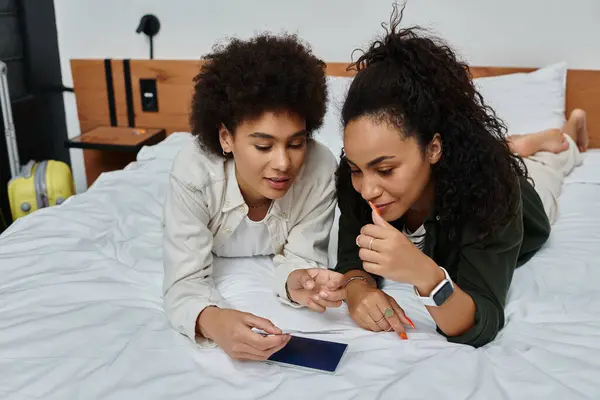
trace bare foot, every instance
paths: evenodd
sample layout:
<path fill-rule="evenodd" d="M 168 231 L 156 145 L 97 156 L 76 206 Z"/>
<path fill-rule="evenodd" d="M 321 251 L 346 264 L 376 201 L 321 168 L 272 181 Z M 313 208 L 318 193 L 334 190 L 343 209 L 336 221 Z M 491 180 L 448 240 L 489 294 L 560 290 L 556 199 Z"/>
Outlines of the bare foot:
<path fill-rule="evenodd" d="M 507 141 L 510 151 L 517 154 L 522 157 L 527 157 L 535 153 L 537 149 L 537 144 L 532 143 L 528 138 L 529 135 L 512 135 L 507 137 Z"/>
<path fill-rule="evenodd" d="M 569 117 L 572 118 L 576 121 L 574 123 L 576 127 L 576 137 L 572 139 L 574 139 L 581 153 L 582 152 L 586 152 L 588 148 L 589 140 L 589 136 L 587 127 L 587 123 L 586 114 L 584 110 L 580 109 L 574 109 Z"/>
<path fill-rule="evenodd" d="M 569 146 L 569 143 L 562 132 L 558 129 L 549 129 L 543 131 L 539 133 L 541 136 L 542 140 L 539 141 L 540 151 L 544 151 L 551 152 L 556 154 L 567 150 Z"/>
<path fill-rule="evenodd" d="M 555 153 L 559 153 L 568 149 L 569 143 L 560 129 L 548 129 L 546 130 L 535 133 L 509 137 L 509 146 L 512 151 L 518 154 L 522 157 L 528 157 L 538 152 L 543 151 Z"/>

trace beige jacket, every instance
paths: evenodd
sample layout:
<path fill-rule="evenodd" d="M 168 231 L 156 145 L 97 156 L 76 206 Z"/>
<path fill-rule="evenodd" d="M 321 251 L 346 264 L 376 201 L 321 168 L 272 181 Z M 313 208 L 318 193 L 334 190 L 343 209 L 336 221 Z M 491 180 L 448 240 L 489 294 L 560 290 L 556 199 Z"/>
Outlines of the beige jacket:
<path fill-rule="evenodd" d="M 170 181 L 164 209 L 164 281 L 163 285 L 165 310 L 174 328 L 202 346 L 213 346 L 212 342 L 196 338 L 195 327 L 197 317 L 204 308 L 210 305 L 229 307 L 216 289 L 212 277 L 212 251 L 225 243 L 248 212 L 236 180 L 233 160 L 225 161 L 220 157 L 207 154 L 194 144 L 183 149 L 175 158 L 170 175 Z M 334 173 L 337 166 L 336 159 L 328 148 L 310 139 L 304 164 L 293 185 L 283 198 L 274 201 L 266 219 L 271 242 L 275 256 L 273 260 L 275 265 L 273 291 L 282 302 L 294 306 L 286 298 L 285 283 L 290 272 L 300 268 L 328 268 L 328 243 L 336 206 Z"/>

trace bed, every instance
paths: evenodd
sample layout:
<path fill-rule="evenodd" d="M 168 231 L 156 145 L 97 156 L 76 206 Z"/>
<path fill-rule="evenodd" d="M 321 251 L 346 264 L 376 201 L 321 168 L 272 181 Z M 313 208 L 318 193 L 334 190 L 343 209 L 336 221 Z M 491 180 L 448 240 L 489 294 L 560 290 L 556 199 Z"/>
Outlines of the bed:
<path fill-rule="evenodd" d="M 582 165 L 567 177 L 559 203 L 560 214 L 548 243 L 533 259 L 517 270 L 506 307 L 507 323 L 495 341 L 479 349 L 449 343 L 436 333 L 434 323 L 406 284 L 388 284 L 385 288 L 405 309 L 418 327 L 404 342 L 393 333 L 372 333 L 356 327 L 344 306 L 321 315 L 281 305 L 273 296 L 268 281 L 273 269 L 269 258 L 216 260 L 216 286 L 234 307 L 271 319 L 283 329 L 344 329 L 340 334 L 326 338 L 350 344 L 347 353 L 334 376 L 255 362 L 232 361 L 221 349 L 199 349 L 170 327 L 162 307 L 161 221 L 168 171 L 176 152 L 193 140 L 187 132 L 174 132 L 158 145 L 144 148 L 126 169 L 101 174 L 88 191 L 71 198 L 61 206 L 40 210 L 15 222 L 0 238 L 0 399 L 255 399 L 310 398 L 345 399 L 546 399 L 550 398 L 587 399 L 600 398 L 600 228 L 600 149 L 589 150 Z M 316 136 L 336 152 L 341 143 L 325 129 Z M 598 108 L 590 122 L 592 126 L 600 115 Z M 334 259 L 335 238 L 329 248 Z M 517 119 L 510 120 L 516 132 Z"/>

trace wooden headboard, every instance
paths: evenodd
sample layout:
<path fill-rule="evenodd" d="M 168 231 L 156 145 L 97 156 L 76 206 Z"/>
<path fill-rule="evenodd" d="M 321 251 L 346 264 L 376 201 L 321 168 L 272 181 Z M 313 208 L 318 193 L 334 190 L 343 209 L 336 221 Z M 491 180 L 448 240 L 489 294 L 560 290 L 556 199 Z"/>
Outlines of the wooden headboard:
<path fill-rule="evenodd" d="M 132 126 L 143 128 L 165 128 L 168 134 L 178 131 L 189 131 L 188 122 L 189 107 L 193 86 L 192 78 L 198 73 L 201 64 L 200 60 L 132 60 L 72 59 L 71 66 L 79 120 L 82 133 L 101 125 Z M 600 70 L 568 70 L 566 104 L 567 116 L 573 108 L 582 108 L 587 112 L 590 135 L 590 147 L 600 148 Z M 140 89 L 140 79 L 156 79 L 158 106 L 158 112 L 143 112 Z M 108 161 L 107 155 L 102 155 L 93 150 L 84 150 L 84 157 L 89 185 L 96 178 L 104 163 L 114 164 L 114 160 Z M 483 67 L 470 67 L 473 77 L 498 76 L 512 73 L 535 71 L 533 68 Z M 347 71 L 347 63 L 327 63 L 327 74 L 334 76 L 352 76 L 355 71 Z"/>

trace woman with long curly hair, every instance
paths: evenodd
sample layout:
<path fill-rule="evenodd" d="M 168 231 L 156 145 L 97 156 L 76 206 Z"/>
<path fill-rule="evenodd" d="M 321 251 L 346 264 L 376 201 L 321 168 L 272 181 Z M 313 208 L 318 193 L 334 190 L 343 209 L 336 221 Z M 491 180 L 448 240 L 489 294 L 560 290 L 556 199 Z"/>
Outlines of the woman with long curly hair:
<path fill-rule="evenodd" d="M 164 307 L 174 328 L 202 347 L 219 346 L 234 359 L 264 360 L 287 344 L 290 338 L 269 320 L 231 308 L 216 289 L 213 279 L 213 255 L 224 257 L 272 256 L 275 266 L 272 285 L 274 294 L 285 304 L 322 312 L 328 307 L 339 307 L 345 294 L 342 275 L 328 269 L 328 242 L 336 205 L 334 173 L 337 165 L 334 155 L 324 146 L 311 139 L 312 134 L 323 122 L 327 97 L 324 64 L 294 35 L 260 35 L 248 40 L 235 39 L 206 56 L 196 79 L 189 118 L 196 144 L 183 149 L 174 160 L 164 210 Z M 252 329 L 257 328 L 271 335 L 259 334 Z"/>
<path fill-rule="evenodd" d="M 399 29 L 402 13 L 395 10 L 385 36 L 371 45 L 354 64 L 357 70 L 342 108 L 342 121 L 344 128 L 344 150 L 337 174 L 337 191 L 340 210 L 338 260 L 336 271 L 346 275 L 347 303 L 351 317 L 359 326 L 374 331 L 396 331 L 403 339 L 407 339 L 406 328 L 414 325 L 394 299 L 381 290 L 384 279 L 410 284 L 437 325 L 438 331 L 450 341 L 479 347 L 493 340 L 504 324 L 504 304 L 515 268 L 531 258 L 546 241 L 556 214 L 556 201 L 564 176 L 580 161 L 577 146 L 571 136 L 561 134 L 556 140 L 551 131 L 507 140 L 505 127 L 475 88 L 467 67 L 448 45 L 417 27 Z M 534 154 L 526 160 L 517 154 L 522 151 Z M 558 150 L 538 152 L 552 147 Z"/>

